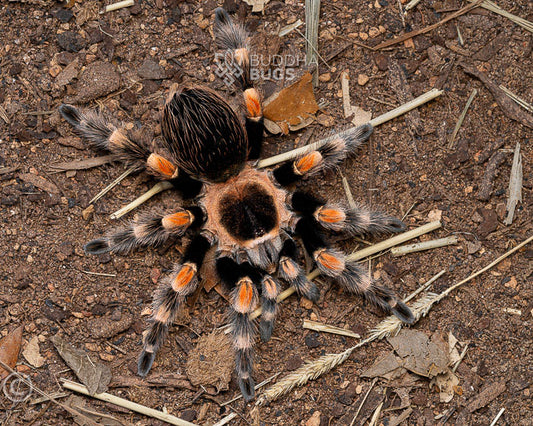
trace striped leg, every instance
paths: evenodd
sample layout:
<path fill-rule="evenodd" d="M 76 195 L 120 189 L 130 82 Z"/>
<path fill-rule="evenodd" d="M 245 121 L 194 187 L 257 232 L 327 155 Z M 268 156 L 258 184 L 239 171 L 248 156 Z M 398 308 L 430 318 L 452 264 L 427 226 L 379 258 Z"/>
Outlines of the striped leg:
<path fill-rule="evenodd" d="M 187 296 L 194 292 L 198 284 L 198 272 L 203 262 L 206 253 L 212 245 L 211 236 L 201 234 L 197 234 L 187 248 L 182 263 L 175 266 L 173 274 L 155 291 L 153 303 L 153 310 L 148 329 L 144 332 L 143 349 L 138 360 L 138 374 L 144 378 L 150 370 L 157 352 L 165 340 L 169 327 L 172 323 L 180 307 Z"/>
<path fill-rule="evenodd" d="M 193 207 L 186 209 L 181 209 L 169 214 L 153 214 L 143 216 L 135 222 L 130 223 L 128 226 L 115 232 L 109 236 L 91 241 L 84 246 L 86 253 L 93 254 L 100 254 L 108 252 L 120 253 L 125 254 L 138 247 L 145 246 L 158 246 L 172 236 L 182 236 L 189 227 L 196 227 L 200 225 L 204 222 L 204 214 L 201 208 L 197 207 Z"/>
<path fill-rule="evenodd" d="M 262 290 L 261 299 L 262 313 L 259 325 L 260 336 L 263 342 L 266 342 L 270 340 L 272 334 L 274 323 L 278 308 L 277 296 L 278 297 L 280 290 L 279 284 L 275 279 L 268 275 L 265 275 L 262 280 Z"/>
<path fill-rule="evenodd" d="M 313 258 L 319 270 L 324 274 L 332 278 L 350 292 L 358 294 L 366 300 L 386 313 L 395 315 L 404 322 L 410 324 L 415 321 L 411 311 L 390 289 L 375 284 L 366 272 L 354 261 L 348 261 L 343 253 L 337 250 L 330 248 L 319 230 L 318 224 L 314 218 L 302 217 L 296 225 L 296 233 L 302 238 L 305 248 Z"/>
<path fill-rule="evenodd" d="M 308 280 L 307 279 L 304 272 L 297 263 L 297 247 L 294 241 L 289 237 L 284 243 L 283 247 L 280 253 L 280 258 L 278 272 L 278 276 L 285 281 L 296 288 L 298 294 L 305 297 L 313 302 L 317 302 L 320 294 L 318 289 L 315 283 Z"/>
<path fill-rule="evenodd" d="M 400 232 L 405 229 L 405 225 L 398 219 L 388 216 L 381 212 L 375 211 L 370 211 L 361 207 L 351 209 L 340 206 L 328 204 L 310 194 L 302 192 L 296 192 L 292 195 L 291 202 L 291 206 L 294 211 L 307 216 L 314 217 L 317 222 L 325 229 L 335 232 L 341 232 L 349 235 L 376 234 L 391 232 Z"/>
<path fill-rule="evenodd" d="M 327 138 L 322 146 L 294 160 L 281 165 L 274 170 L 273 174 L 275 178 L 280 185 L 287 186 L 296 182 L 303 177 L 317 173 L 318 171 L 330 168 L 336 165 L 365 141 L 369 138 L 374 128 L 369 123 L 358 127 L 351 128 Z"/>
<path fill-rule="evenodd" d="M 264 120 L 262 110 L 262 99 L 257 89 L 253 87 L 251 76 L 248 40 L 248 35 L 245 29 L 242 25 L 234 23 L 226 11 L 222 8 L 217 8 L 215 12 L 214 32 L 215 38 L 218 48 L 224 51 L 224 64 L 233 78 L 238 84 L 243 92 L 244 103 L 246 108 L 245 121 L 245 125 L 250 149 L 247 160 L 251 160 L 259 158 L 262 146 L 264 129 Z"/>
<path fill-rule="evenodd" d="M 233 343 L 236 353 L 236 370 L 239 386 L 245 400 L 249 401 L 255 397 L 254 381 L 252 377 L 253 371 L 253 349 L 255 329 L 249 316 L 256 306 L 258 301 L 257 286 L 261 281 L 261 272 L 247 262 L 239 264 L 227 257 L 217 259 L 217 272 L 224 283 L 231 288 L 231 303 L 230 314 L 231 332 Z"/>

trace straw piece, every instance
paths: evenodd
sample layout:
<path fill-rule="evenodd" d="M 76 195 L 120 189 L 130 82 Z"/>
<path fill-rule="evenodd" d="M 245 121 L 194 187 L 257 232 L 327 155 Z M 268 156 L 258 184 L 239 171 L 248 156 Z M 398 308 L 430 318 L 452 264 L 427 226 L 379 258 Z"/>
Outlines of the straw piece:
<path fill-rule="evenodd" d="M 164 191 L 173 187 L 171 183 L 167 181 L 162 181 L 157 183 L 154 187 L 145 193 L 129 204 L 123 207 L 110 215 L 110 219 L 118 219 L 134 209 L 139 205 L 143 203 L 152 197 L 160 192 Z"/>
<path fill-rule="evenodd" d="M 397 257 L 412 253 L 441 247 L 458 243 L 458 238 L 455 236 L 451 236 L 449 237 L 433 240 L 392 248 L 391 249 L 391 254 L 395 257 Z"/>
<path fill-rule="evenodd" d="M 340 335 L 356 338 L 360 338 L 360 335 L 349 330 L 334 326 L 306 319 L 304 319 L 303 328 L 321 332 L 323 332 Z"/>

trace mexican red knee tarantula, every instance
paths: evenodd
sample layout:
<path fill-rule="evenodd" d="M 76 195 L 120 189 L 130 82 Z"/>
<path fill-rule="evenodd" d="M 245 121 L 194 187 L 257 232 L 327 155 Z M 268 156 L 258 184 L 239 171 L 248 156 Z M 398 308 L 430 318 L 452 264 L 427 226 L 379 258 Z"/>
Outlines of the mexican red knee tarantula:
<path fill-rule="evenodd" d="M 301 296 L 316 302 L 320 293 L 315 283 L 308 281 L 302 268 L 298 265 L 299 249 L 293 238 L 298 237 L 320 271 L 350 292 L 358 294 L 387 313 L 393 313 L 406 323 L 412 323 L 413 315 L 407 306 L 389 289 L 375 284 L 362 268 L 328 243 L 326 233 L 357 235 L 400 231 L 404 229 L 402 222 L 386 215 L 361 208 L 351 209 L 331 204 L 308 193 L 290 190 L 291 186 L 302 178 L 336 165 L 370 136 L 373 128 L 368 124 L 329 136 L 321 147 L 269 171 L 255 169 L 253 160 L 259 159 L 264 131 L 261 98 L 250 79 L 246 30 L 242 26 L 235 24 L 224 10 L 219 8 L 215 15 L 214 32 L 218 47 L 229 51 L 242 73 L 236 75 L 244 97 L 245 111 L 243 121 L 224 99 L 207 87 L 184 85 L 171 93 L 165 106 L 162 120 L 163 146 L 151 151 L 149 143 L 138 134 L 112 123 L 96 112 L 82 112 L 72 106 L 62 105 L 59 112 L 79 134 L 96 147 L 112 151 L 117 157 L 172 183 L 184 200 L 193 200 L 197 203 L 162 214 L 145 215 L 125 228 L 105 237 L 91 241 L 85 247 L 86 253 L 97 254 L 107 252 L 126 253 L 137 247 L 159 245 L 171 237 L 180 237 L 190 231 L 192 238 L 180 262 L 175 265 L 171 274 L 156 290 L 153 300 L 153 313 L 143 339 L 143 349 L 138 361 L 138 372 L 142 377 L 148 373 L 180 306 L 198 286 L 200 269 L 207 251 L 216 245 L 216 272 L 231 292 L 231 334 L 236 353 L 236 370 L 240 388 L 246 401 L 254 397 L 252 350 L 255 327 L 249 316 L 260 300 L 264 311 L 259 324 L 260 339 L 268 342 L 272 333 L 281 281 L 294 287 Z"/>

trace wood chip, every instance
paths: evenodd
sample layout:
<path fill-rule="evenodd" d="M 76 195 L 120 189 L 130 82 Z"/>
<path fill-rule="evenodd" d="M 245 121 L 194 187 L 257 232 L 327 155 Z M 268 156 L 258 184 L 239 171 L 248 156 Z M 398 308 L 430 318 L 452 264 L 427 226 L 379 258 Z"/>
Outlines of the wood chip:
<path fill-rule="evenodd" d="M 506 154 L 500 151 L 493 154 L 488 163 L 480 185 L 480 189 L 477 198 L 482 201 L 487 201 L 490 197 L 493 189 L 494 181 L 499 171 L 499 168 L 505 160 Z"/>
<path fill-rule="evenodd" d="M 500 381 L 494 383 L 488 384 L 484 386 L 480 393 L 469 401 L 466 407 L 466 410 L 471 413 L 477 410 L 486 406 L 495 399 L 506 390 L 506 381 Z"/>
<path fill-rule="evenodd" d="M 51 168 L 60 170 L 64 171 L 69 170 L 83 170 L 92 168 L 100 166 L 112 162 L 117 158 L 113 155 L 106 155 L 104 156 L 91 158 L 84 160 L 79 160 L 68 162 L 58 163 L 49 165 Z"/>
<path fill-rule="evenodd" d="M 25 182 L 31 184 L 40 189 L 46 192 L 56 194 L 60 193 L 60 192 L 57 186 L 43 177 L 41 176 L 30 173 L 22 173 L 24 174 L 19 174 L 19 178 Z"/>

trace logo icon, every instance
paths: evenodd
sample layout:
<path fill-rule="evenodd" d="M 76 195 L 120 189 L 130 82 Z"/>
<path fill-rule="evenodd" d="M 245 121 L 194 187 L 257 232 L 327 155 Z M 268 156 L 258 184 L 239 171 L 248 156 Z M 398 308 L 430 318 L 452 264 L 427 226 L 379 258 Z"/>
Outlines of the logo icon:
<path fill-rule="evenodd" d="M 15 372 L 13 372 L 4 379 L 2 383 L 2 390 L 5 396 L 11 401 L 16 403 L 25 401 L 31 396 L 33 389 L 31 379 L 28 375 Z"/>

